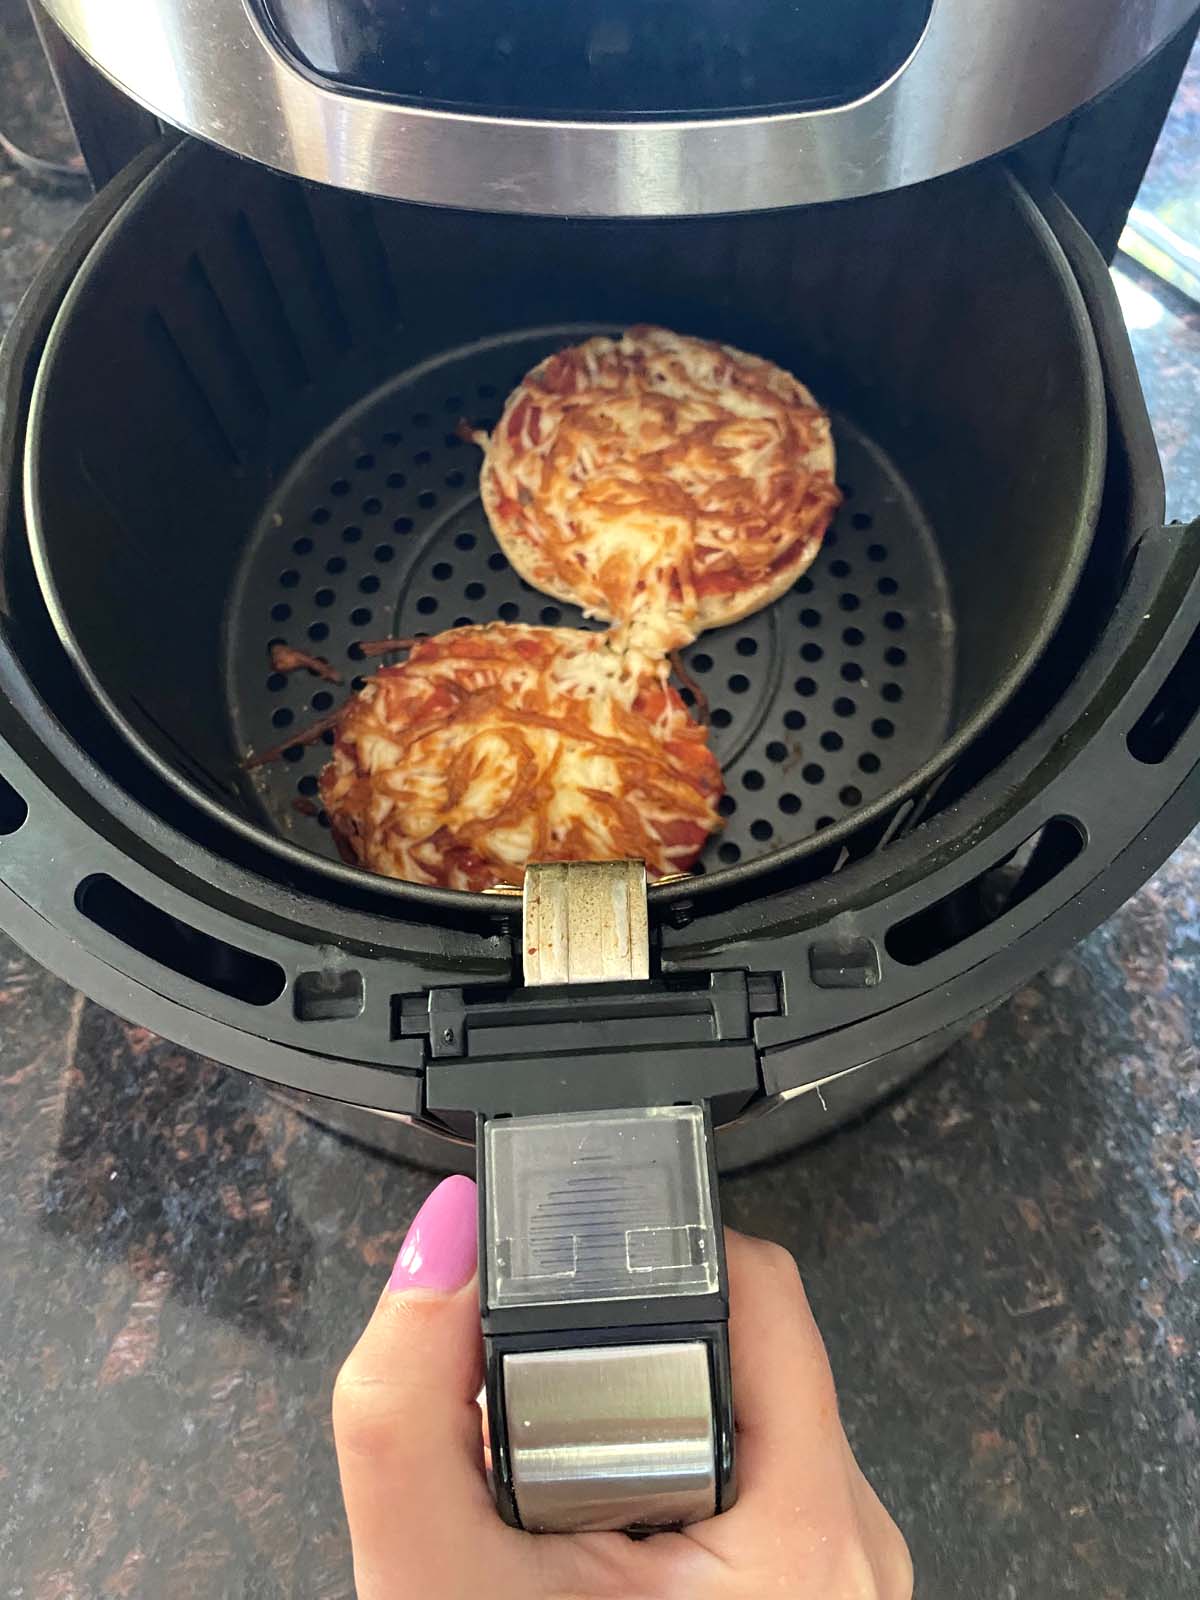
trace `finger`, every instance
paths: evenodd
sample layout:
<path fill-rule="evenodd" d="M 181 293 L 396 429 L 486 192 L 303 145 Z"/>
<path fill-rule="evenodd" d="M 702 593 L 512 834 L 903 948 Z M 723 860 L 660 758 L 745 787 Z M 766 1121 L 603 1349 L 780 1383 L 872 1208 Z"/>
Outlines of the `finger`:
<path fill-rule="evenodd" d="M 483 1374 L 475 1269 L 475 1186 L 466 1178 L 448 1179 L 431 1194 L 410 1230 L 388 1286 L 360 1340 L 341 1370 L 334 1391 L 334 1429 L 360 1596 L 456 1595 L 485 1571 L 486 1548 L 509 1532 L 498 1519 L 484 1480 L 477 1396 Z"/>
<path fill-rule="evenodd" d="M 730 1288 L 730 1339 L 740 1498 L 732 1512 L 709 1525 L 719 1542 L 776 1538 L 784 1527 L 814 1529 L 843 1524 L 855 1516 L 834 1381 L 825 1349 L 792 1258 L 780 1247 L 727 1231 L 726 1243 Z"/>

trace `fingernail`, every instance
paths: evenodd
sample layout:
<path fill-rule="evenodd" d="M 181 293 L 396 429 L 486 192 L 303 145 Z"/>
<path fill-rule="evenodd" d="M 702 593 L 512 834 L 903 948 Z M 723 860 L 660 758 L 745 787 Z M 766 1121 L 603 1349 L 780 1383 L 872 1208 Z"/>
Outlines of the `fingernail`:
<path fill-rule="evenodd" d="M 463 1286 L 475 1272 L 477 1255 L 477 1219 L 476 1184 L 466 1176 L 456 1175 L 444 1179 L 427 1198 L 410 1227 L 396 1261 L 388 1285 L 391 1291 L 420 1288 L 449 1293 Z"/>

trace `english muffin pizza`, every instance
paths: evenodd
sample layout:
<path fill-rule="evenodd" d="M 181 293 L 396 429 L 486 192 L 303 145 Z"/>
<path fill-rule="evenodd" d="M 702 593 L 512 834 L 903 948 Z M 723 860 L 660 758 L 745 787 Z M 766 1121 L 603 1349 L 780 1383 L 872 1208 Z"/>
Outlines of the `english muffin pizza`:
<path fill-rule="evenodd" d="M 688 870 L 719 823 L 722 775 L 701 728 L 667 680 L 665 664 L 619 647 L 609 634 L 498 623 L 453 629 L 414 643 L 406 661 L 377 671 L 338 715 L 331 758 L 320 776 L 320 795 L 344 858 L 387 876 L 474 891 L 504 883 L 520 884 L 527 862 L 642 858 L 652 878 Z"/>
<path fill-rule="evenodd" d="M 480 490 L 493 531 L 514 568 L 530 584 L 599 618 L 623 625 L 637 648 L 668 651 L 688 642 L 703 630 L 736 621 L 779 597 L 814 560 L 839 498 L 829 417 L 798 380 L 779 366 L 726 345 L 679 335 L 658 327 L 634 327 L 619 338 L 599 336 L 554 354 L 535 367 L 509 397 L 494 433 L 473 435 L 485 451 Z"/>

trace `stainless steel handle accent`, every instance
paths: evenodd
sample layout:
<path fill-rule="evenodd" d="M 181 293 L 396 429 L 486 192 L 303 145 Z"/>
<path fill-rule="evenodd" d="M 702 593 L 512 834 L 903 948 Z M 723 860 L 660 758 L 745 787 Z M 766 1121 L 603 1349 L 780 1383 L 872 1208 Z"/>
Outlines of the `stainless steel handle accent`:
<path fill-rule="evenodd" d="M 576 1531 L 680 1525 L 713 1516 L 717 1506 L 713 1403 L 707 1346 L 697 1341 L 506 1354 L 502 1368 L 514 1494 L 522 1526 L 535 1531 Z"/>

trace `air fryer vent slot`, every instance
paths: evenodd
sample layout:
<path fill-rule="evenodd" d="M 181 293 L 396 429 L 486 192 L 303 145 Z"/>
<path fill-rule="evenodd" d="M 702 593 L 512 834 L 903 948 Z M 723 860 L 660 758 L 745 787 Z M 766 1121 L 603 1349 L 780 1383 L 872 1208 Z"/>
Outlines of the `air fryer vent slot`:
<path fill-rule="evenodd" d="M 120 942 L 186 978 L 235 999 L 257 1006 L 268 1005 L 282 994 L 287 980 L 279 964 L 234 946 L 168 914 L 107 874 L 92 874 L 76 886 L 75 903 L 79 912 Z"/>
<path fill-rule="evenodd" d="M 1041 890 L 1075 860 L 1085 847 L 1086 835 L 1081 824 L 1067 817 L 1054 817 L 1000 861 L 912 917 L 892 926 L 884 940 L 889 955 L 904 966 L 918 966 L 941 955 L 977 934 Z"/>
<path fill-rule="evenodd" d="M 1127 736 L 1127 746 L 1132 756 L 1143 764 L 1158 765 L 1168 758 L 1200 710 L 1200 627 L 1192 635 L 1177 661 Z"/>
<path fill-rule="evenodd" d="M 4 777 L 0 775 L 0 836 L 6 836 L 14 833 L 23 826 L 28 816 L 28 805 L 24 798 Z"/>

